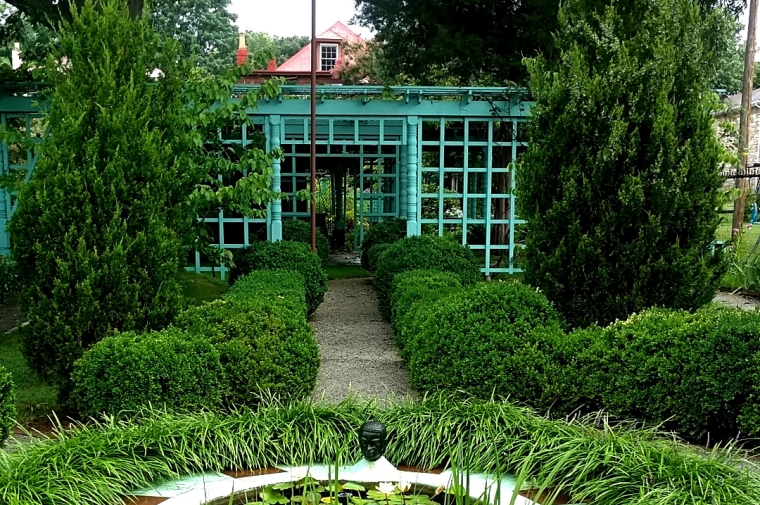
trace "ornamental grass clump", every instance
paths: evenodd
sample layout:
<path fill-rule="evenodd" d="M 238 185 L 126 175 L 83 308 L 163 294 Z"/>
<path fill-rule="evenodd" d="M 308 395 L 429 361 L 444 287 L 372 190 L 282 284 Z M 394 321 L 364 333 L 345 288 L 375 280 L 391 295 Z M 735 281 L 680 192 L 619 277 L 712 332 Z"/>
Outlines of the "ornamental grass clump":
<path fill-rule="evenodd" d="M 593 503 L 597 505 L 677 505 L 681 504 L 754 505 L 760 502 L 760 478 L 752 463 L 741 459 L 731 448 L 701 453 L 652 431 L 609 425 L 601 415 L 572 422 L 550 421 L 527 410 L 502 401 L 455 400 L 437 395 L 415 402 L 393 404 L 385 409 L 351 400 L 330 407 L 308 402 L 263 404 L 256 412 L 244 408 L 226 413 L 177 414 L 148 409 L 135 419 L 121 422 L 111 419 L 78 427 L 37 444 L 18 444 L 13 453 L 0 453 L 0 496 L 7 505 L 62 503 L 89 505 L 119 502 L 128 492 L 165 480 L 208 471 L 243 470 L 275 466 L 334 462 L 340 457 L 354 462 L 361 456 L 355 432 L 370 416 L 384 423 L 390 436 L 386 456 L 394 465 L 409 465 L 432 469 L 448 464 L 452 455 L 463 455 L 473 472 L 509 472 L 536 488 L 557 489 L 572 496 L 575 503 Z"/>
<path fill-rule="evenodd" d="M 395 276 L 406 271 L 423 269 L 454 273 L 459 276 L 462 285 L 471 285 L 482 279 L 479 264 L 472 251 L 466 246 L 448 237 L 430 236 L 425 235 L 407 237 L 394 243 L 380 256 L 373 281 L 377 292 L 380 312 L 387 319 L 391 319 L 391 304 L 390 300 L 392 285 Z"/>
<path fill-rule="evenodd" d="M 234 266 L 230 272 L 229 282 L 233 286 L 239 277 L 259 270 L 282 270 L 294 272 L 301 274 L 305 280 L 306 294 L 307 314 L 311 315 L 322 302 L 327 291 L 327 275 L 318 256 L 312 253 L 310 247 L 302 243 L 283 241 L 277 242 L 256 242 L 245 248 L 236 250 L 233 255 Z"/>

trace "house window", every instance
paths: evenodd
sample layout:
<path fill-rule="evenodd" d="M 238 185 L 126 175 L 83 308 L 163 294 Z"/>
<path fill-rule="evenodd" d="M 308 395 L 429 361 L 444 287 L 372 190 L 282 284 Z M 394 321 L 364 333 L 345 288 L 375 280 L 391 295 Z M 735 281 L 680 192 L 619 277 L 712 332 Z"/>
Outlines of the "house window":
<path fill-rule="evenodd" d="M 321 47 L 321 71 L 330 71 L 335 67 L 337 58 L 338 48 L 337 44 L 322 44 Z"/>

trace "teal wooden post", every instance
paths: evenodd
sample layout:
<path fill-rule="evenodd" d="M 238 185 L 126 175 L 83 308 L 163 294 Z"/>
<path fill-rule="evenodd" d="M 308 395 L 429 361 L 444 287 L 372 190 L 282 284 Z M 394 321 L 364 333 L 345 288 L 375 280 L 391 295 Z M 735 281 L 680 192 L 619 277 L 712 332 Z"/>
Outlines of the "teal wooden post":
<path fill-rule="evenodd" d="M 407 200 L 407 179 L 408 175 L 407 166 L 407 148 L 403 144 L 399 149 L 399 158 L 398 162 L 399 170 L 399 202 L 398 211 L 399 217 L 406 218 Z"/>
<path fill-rule="evenodd" d="M 271 203 L 272 212 L 271 219 L 271 241 L 274 242 L 282 240 L 282 203 L 279 198 Z M 270 127 L 270 136 L 269 141 L 271 149 L 279 148 L 281 144 L 281 117 L 277 115 L 273 115 L 269 117 Z M 281 163 L 280 159 L 274 159 L 272 166 L 273 171 L 272 186 L 272 190 L 276 192 L 281 192 Z"/>
<path fill-rule="evenodd" d="M 7 230 L 7 225 L 11 206 L 10 203 L 10 196 L 6 189 L 0 189 L 0 255 L 8 255 L 10 252 L 10 242 Z M 9 174 L 9 159 L 8 146 L 6 142 L 0 142 L 0 172 L 4 175 Z M 4 114 L 0 114 L 0 125 L 6 127 L 6 119 Z"/>
<path fill-rule="evenodd" d="M 417 190 L 418 182 L 418 117 L 408 117 L 407 134 L 407 217 L 407 236 L 420 235 L 418 219 L 418 194 Z"/>

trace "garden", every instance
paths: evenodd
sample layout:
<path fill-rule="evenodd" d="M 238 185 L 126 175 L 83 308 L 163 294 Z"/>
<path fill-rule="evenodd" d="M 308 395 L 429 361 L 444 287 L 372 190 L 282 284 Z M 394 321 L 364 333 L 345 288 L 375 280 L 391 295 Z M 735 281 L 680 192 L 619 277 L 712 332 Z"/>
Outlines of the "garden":
<path fill-rule="evenodd" d="M 524 153 L 509 168 L 517 179 L 517 211 L 526 223 L 520 242 L 521 275 L 484 276 L 482 257 L 457 237 L 426 227 L 412 234 L 405 215 L 364 223 L 344 242 L 357 245 L 357 266 L 330 263 L 336 244 L 320 231 L 313 251 L 308 223 L 283 218 L 281 241 L 268 241 L 264 228 L 244 248 L 217 248 L 203 218 L 229 211 L 260 221 L 283 195 L 273 184 L 272 166 L 284 157 L 281 148 L 267 149 L 266 134 L 250 113 L 260 102 L 277 99 L 280 79 L 242 93 L 234 86 L 250 69 L 244 65 L 223 75 L 204 75 L 180 54 L 179 45 L 158 35 L 145 16 L 134 18 L 121 0 L 87 0 L 59 27 L 57 52 L 42 69 L 51 103 L 43 118 L 50 129 L 31 180 L 4 180 L 6 190 L 18 192 L 17 208 L 9 223 L 12 256 L 0 258 L 0 294 L 6 308 L 20 302 L 17 327 L 0 336 L 0 505 L 129 503 L 287 505 L 578 505 L 754 505 L 760 502 L 757 438 L 760 434 L 760 311 L 725 307 L 713 303 L 750 235 L 732 235 L 721 246 L 721 163 L 728 155 L 715 134 L 712 112 L 717 101 L 703 63 L 713 55 L 706 34 L 714 19 L 689 0 L 611 2 L 604 10 L 573 0 L 560 9 L 555 54 L 525 59 L 533 103 Z M 349 312 L 355 307 L 334 293 L 348 277 L 362 277 L 351 297 L 374 303 L 368 316 L 337 321 L 333 336 L 351 345 L 362 326 L 382 327 L 415 395 L 383 401 L 355 395 L 334 403 L 315 397 L 324 367 L 338 367 L 331 380 L 348 381 L 350 362 L 362 353 L 390 366 L 378 341 L 329 362 L 321 335 L 325 306 Z M 353 478 L 350 469 L 369 461 L 361 430 L 373 421 L 393 479 Z M 187 258 L 197 253 L 227 269 L 227 279 L 186 272 Z M 223 144 L 220 132 L 244 126 L 253 132 L 251 146 Z M 34 141 L 3 125 L 0 141 L 8 146 Z M 378 380 L 360 362 L 366 381 Z M 48 429 L 34 431 L 48 415 Z"/>

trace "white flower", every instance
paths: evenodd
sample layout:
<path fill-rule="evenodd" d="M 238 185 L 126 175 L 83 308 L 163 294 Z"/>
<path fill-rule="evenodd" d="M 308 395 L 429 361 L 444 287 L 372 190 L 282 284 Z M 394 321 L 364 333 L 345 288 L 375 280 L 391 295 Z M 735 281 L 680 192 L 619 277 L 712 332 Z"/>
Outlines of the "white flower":
<path fill-rule="evenodd" d="M 406 493 L 411 488 L 411 484 L 409 482 L 401 481 L 396 485 L 396 487 L 401 494 Z"/>
<path fill-rule="evenodd" d="M 376 489 L 381 493 L 385 494 L 386 496 L 394 494 L 396 486 L 393 484 L 389 482 L 381 482 L 377 485 Z"/>

